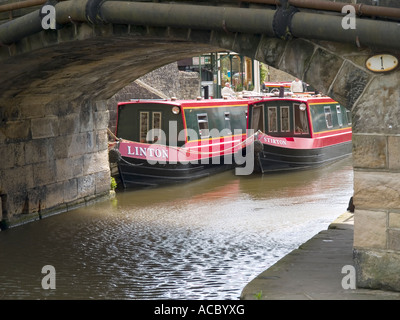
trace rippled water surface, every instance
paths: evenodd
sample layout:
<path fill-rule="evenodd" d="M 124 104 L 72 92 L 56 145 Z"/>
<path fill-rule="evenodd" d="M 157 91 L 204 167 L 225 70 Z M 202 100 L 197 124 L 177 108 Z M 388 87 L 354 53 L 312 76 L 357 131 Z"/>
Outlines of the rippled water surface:
<path fill-rule="evenodd" d="M 0 233 L 0 298 L 5 299 L 238 299 L 244 286 L 260 273 L 320 231 L 327 228 L 330 223 L 345 211 L 353 191 L 353 173 L 350 158 L 321 169 L 281 174 L 244 176 L 238 177 L 232 172 L 227 172 L 188 184 L 145 190 L 119 192 L 114 200 L 99 203 L 4 231 Z M 41 272 L 43 265 L 53 265 L 56 271 L 56 289 L 44 290 L 41 283 L 44 276 Z"/>

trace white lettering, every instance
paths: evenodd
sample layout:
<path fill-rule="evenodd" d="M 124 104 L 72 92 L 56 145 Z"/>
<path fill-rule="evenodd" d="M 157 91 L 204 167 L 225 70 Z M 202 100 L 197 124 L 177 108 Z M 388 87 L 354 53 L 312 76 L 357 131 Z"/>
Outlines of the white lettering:
<path fill-rule="evenodd" d="M 202 311 L 203 314 L 207 314 L 202 304 L 199 309 L 198 313 L 199 315 Z"/>
<path fill-rule="evenodd" d="M 130 155 L 134 155 L 136 154 L 131 151 L 131 146 L 127 146 L 128 151 L 127 154 Z"/>
<path fill-rule="evenodd" d="M 188 310 L 188 307 L 174 307 L 164 306 L 164 304 L 161 304 L 161 307 L 155 307 L 155 309 L 154 314 L 159 315 L 181 315 L 183 319 L 186 315 Z"/>
<path fill-rule="evenodd" d="M 134 149 L 132 146 L 128 145 L 127 148 L 127 155 L 133 155 L 151 157 L 163 158 L 168 159 L 169 157 L 168 150 L 162 149 L 158 149 L 142 147 L 136 147 L 135 145 Z"/>
<path fill-rule="evenodd" d="M 231 314 L 235 315 L 240 314 L 244 314 L 244 306 L 242 305 L 215 305 L 211 304 L 206 307 L 202 305 L 199 307 L 198 314 L 217 315 L 223 314 L 224 315 L 231 315 Z"/>
<path fill-rule="evenodd" d="M 285 140 L 280 140 L 267 137 L 263 137 L 263 142 L 271 144 L 282 145 L 287 145 L 287 141 Z"/>
<path fill-rule="evenodd" d="M 147 148 L 139 147 L 140 151 L 139 155 L 142 156 L 146 156 L 146 152 Z"/>

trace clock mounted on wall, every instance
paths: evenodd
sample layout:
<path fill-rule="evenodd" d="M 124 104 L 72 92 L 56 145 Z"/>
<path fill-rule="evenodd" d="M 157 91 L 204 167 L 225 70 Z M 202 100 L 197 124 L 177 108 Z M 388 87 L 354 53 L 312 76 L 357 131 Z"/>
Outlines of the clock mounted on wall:
<path fill-rule="evenodd" d="M 379 55 L 374 55 L 370 57 L 366 60 L 366 67 L 370 70 L 374 72 L 388 72 L 394 70 L 398 65 L 398 60 L 395 56 L 388 54 L 377 54 Z"/>

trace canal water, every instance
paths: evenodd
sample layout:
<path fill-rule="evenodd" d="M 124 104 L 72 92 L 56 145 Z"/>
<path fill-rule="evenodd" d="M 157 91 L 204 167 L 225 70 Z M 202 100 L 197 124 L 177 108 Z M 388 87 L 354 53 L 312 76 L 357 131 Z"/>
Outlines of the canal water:
<path fill-rule="evenodd" d="M 101 202 L 4 231 L 0 233 L 0 299 L 167 299 L 238 300 L 243 287 L 260 273 L 319 232 L 327 228 L 330 223 L 346 211 L 349 200 L 353 193 L 353 175 L 351 157 L 323 168 L 291 173 L 244 176 L 235 176 L 233 172 L 227 172 L 187 184 L 144 190 L 120 191 L 113 200 Z M 53 273 L 42 272 L 42 268 L 49 265 L 55 268 Z M 54 285 L 55 289 L 43 289 L 42 282 L 46 285 Z"/>

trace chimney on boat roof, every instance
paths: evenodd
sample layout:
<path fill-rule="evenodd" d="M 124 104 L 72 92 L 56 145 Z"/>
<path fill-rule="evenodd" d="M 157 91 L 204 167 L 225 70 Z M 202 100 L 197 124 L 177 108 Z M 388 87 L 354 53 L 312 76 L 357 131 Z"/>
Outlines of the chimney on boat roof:
<path fill-rule="evenodd" d="M 280 86 L 279 93 L 279 97 L 282 98 L 283 98 L 285 94 L 284 89 L 284 87 L 282 86 Z"/>

